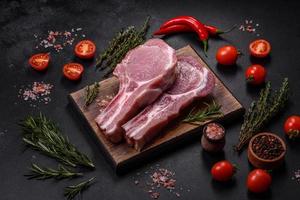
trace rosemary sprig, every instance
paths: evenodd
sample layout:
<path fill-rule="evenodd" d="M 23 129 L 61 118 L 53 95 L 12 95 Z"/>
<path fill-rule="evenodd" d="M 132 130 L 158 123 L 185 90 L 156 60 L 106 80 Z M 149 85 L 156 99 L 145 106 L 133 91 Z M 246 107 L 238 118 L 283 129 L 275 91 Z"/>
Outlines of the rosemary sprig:
<path fill-rule="evenodd" d="M 95 178 L 96 177 L 94 177 L 90 179 L 82 182 L 78 184 L 65 187 L 64 192 L 64 197 L 65 195 L 68 200 L 74 199 L 74 197 L 78 195 L 79 194 L 80 194 L 90 186 L 92 182 Z"/>
<path fill-rule="evenodd" d="M 79 165 L 94 168 L 94 165 L 90 159 L 84 154 L 79 151 L 74 145 L 70 143 L 68 139 L 64 136 L 62 134 L 58 128 L 55 123 L 46 118 L 44 115 L 40 114 L 39 116 L 35 117 L 30 116 L 24 119 L 20 124 L 22 128 L 23 134 L 23 140 L 28 146 L 45 154 L 46 155 L 56 159 L 62 163 L 70 166 L 75 167 Z"/>
<path fill-rule="evenodd" d="M 118 63 L 122 60 L 128 51 L 145 42 L 147 30 L 148 30 L 149 26 L 150 17 L 148 16 L 140 30 L 137 30 L 134 26 L 130 26 L 125 29 L 122 29 L 112 40 L 109 44 L 106 50 L 100 54 L 98 58 L 96 60 L 96 67 L 100 69 L 104 69 L 104 66 L 108 68 L 107 74 L 110 74 Z M 106 62 L 105 64 L 103 63 Z"/>
<path fill-rule="evenodd" d="M 100 86 L 98 82 L 95 82 L 93 85 L 89 86 L 88 85 L 85 89 L 85 97 L 84 95 L 85 106 L 89 106 L 94 100 L 97 96 L 99 92 L 99 86 Z"/>
<path fill-rule="evenodd" d="M 223 116 L 223 113 L 219 110 L 221 109 L 221 105 L 217 104 L 214 100 L 211 104 L 205 103 L 204 103 L 207 107 L 203 110 L 201 110 L 195 113 L 195 111 L 194 113 L 195 108 L 193 108 L 186 118 L 182 121 L 185 122 L 191 123 L 198 122 L 202 122 L 210 119 L 214 119 Z"/>
<path fill-rule="evenodd" d="M 61 165 L 59 165 L 57 169 L 53 169 L 48 167 L 41 167 L 34 163 L 32 163 L 32 165 L 30 169 L 32 173 L 24 175 L 28 177 L 28 179 L 35 179 L 42 180 L 50 178 L 54 178 L 59 180 L 62 179 L 68 178 L 72 178 L 84 175 L 81 173 L 75 172 Z"/>
<path fill-rule="evenodd" d="M 276 91 L 272 95 L 271 84 L 270 82 L 267 83 L 265 88 L 261 90 L 259 100 L 252 102 L 248 110 L 245 114 L 243 123 L 241 129 L 238 143 L 235 147 L 236 151 L 241 151 L 248 143 L 252 137 L 260 131 L 271 119 L 274 116 L 286 105 L 288 99 L 289 93 L 289 89 L 288 78 L 285 78 L 282 83 L 282 85 L 278 91 Z"/>

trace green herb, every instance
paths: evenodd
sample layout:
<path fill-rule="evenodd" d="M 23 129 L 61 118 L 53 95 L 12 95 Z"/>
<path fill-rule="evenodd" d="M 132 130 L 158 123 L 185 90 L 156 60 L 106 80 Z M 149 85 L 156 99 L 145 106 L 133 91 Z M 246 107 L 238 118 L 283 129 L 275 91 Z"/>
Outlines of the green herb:
<path fill-rule="evenodd" d="M 23 140 L 26 144 L 34 149 L 39 151 L 43 153 L 48 156 L 52 157 L 56 159 L 62 163 L 70 166 L 75 167 L 78 165 L 94 168 L 94 166 L 92 162 L 86 155 L 82 153 L 72 144 L 69 141 L 66 137 L 64 137 L 56 125 L 51 121 L 44 116 L 45 115 L 40 114 L 39 116 L 35 117 L 30 116 L 28 117 L 20 123 L 23 133 Z"/>
<path fill-rule="evenodd" d="M 94 100 L 97 96 L 99 92 L 99 86 L 100 86 L 98 82 L 95 82 L 93 85 L 89 86 L 88 85 L 85 89 L 85 97 L 84 95 L 85 106 L 89 106 Z"/>
<path fill-rule="evenodd" d="M 140 30 L 137 30 L 134 26 L 130 26 L 125 29 L 122 29 L 112 40 L 109 44 L 107 49 L 102 53 L 99 56 L 96 61 L 96 67 L 103 69 L 103 65 L 108 68 L 107 74 L 110 74 L 118 63 L 122 62 L 121 61 L 125 56 L 128 51 L 145 42 L 147 30 L 148 30 L 149 26 L 150 17 L 147 17 L 147 18 L 144 23 Z"/>
<path fill-rule="evenodd" d="M 221 109 L 221 105 L 219 105 L 214 101 L 211 103 L 213 104 L 203 103 L 208 106 L 203 110 L 201 110 L 195 113 L 195 111 L 194 113 L 195 108 L 191 110 L 191 111 L 188 115 L 183 121 L 184 122 L 192 123 L 197 122 L 202 122 L 210 119 L 214 119 L 223 116 L 223 113 L 219 110 Z"/>
<path fill-rule="evenodd" d="M 123 29 L 119 32 L 117 34 L 112 40 L 109 44 L 108 48 L 103 52 L 102 52 L 96 60 L 96 67 L 102 68 L 101 67 L 101 66 L 104 60 L 111 56 L 119 47 L 120 49 L 120 44 L 124 42 L 126 38 L 134 32 L 135 28 L 134 26 L 130 26 L 125 29 Z"/>
<path fill-rule="evenodd" d="M 80 194 L 90 186 L 92 181 L 96 178 L 94 177 L 86 181 L 80 183 L 76 185 L 67 186 L 64 190 L 64 194 L 67 198 L 69 200 L 74 199 L 74 197 L 78 195 L 79 194 Z"/>
<path fill-rule="evenodd" d="M 30 179 L 36 179 L 41 180 L 50 178 L 54 178 L 59 180 L 62 179 L 68 178 L 72 178 L 84 175 L 81 173 L 75 172 L 61 165 L 58 166 L 58 169 L 54 169 L 46 167 L 41 167 L 36 164 L 32 163 L 32 165 L 30 169 L 31 170 L 31 174 L 24 175 L 26 176 Z"/>
<path fill-rule="evenodd" d="M 258 133 L 271 119 L 274 116 L 286 105 L 288 98 L 289 92 L 289 88 L 288 79 L 286 78 L 282 81 L 282 85 L 278 91 L 276 91 L 272 95 L 271 84 L 270 82 L 267 83 L 265 88 L 261 90 L 259 100 L 252 102 L 248 110 L 245 114 L 243 123 L 241 129 L 238 143 L 235 147 L 236 151 L 241 151 L 248 143 L 252 137 Z"/>

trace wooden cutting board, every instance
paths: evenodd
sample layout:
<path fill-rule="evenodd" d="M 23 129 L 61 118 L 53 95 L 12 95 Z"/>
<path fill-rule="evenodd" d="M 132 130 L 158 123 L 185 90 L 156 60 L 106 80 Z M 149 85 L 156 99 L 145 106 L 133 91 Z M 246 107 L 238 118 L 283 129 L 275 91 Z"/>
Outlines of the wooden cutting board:
<path fill-rule="evenodd" d="M 196 134 L 197 135 L 201 135 L 201 127 L 209 121 L 197 125 L 185 123 L 181 123 L 181 120 L 189 111 L 188 109 L 183 113 L 181 119 L 178 119 L 172 124 L 171 124 L 154 140 L 140 152 L 137 151 L 130 147 L 126 143 L 116 144 L 110 143 L 104 136 L 98 128 L 94 120 L 100 112 L 101 102 L 105 101 L 110 96 L 114 96 L 118 91 L 118 78 L 112 77 L 100 82 L 99 94 L 96 100 L 87 108 L 84 105 L 84 88 L 69 95 L 69 96 L 75 107 L 88 124 L 92 131 L 95 135 L 116 170 L 134 163 L 141 162 L 147 157 L 159 152 L 159 150 L 167 146 L 174 146 L 175 143 Z M 231 120 L 239 115 L 243 114 L 244 110 L 240 103 L 216 75 L 216 85 L 211 96 L 196 102 L 189 109 L 195 106 L 199 109 L 204 106 L 203 102 L 209 103 L 213 100 L 222 106 L 221 110 L 225 114 L 221 119 Z M 191 46 L 186 46 L 176 51 L 177 55 L 189 55 L 194 57 L 201 63 L 208 68 L 207 64 L 204 62 Z"/>

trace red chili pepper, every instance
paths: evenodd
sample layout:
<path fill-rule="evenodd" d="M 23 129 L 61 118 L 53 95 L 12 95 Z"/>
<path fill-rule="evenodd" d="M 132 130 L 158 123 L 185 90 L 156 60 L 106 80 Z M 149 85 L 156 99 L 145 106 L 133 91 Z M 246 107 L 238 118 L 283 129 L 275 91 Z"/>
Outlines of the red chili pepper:
<path fill-rule="evenodd" d="M 194 18 L 190 16 L 181 16 L 172 19 L 164 23 L 161 27 L 161 29 L 162 29 L 175 25 L 183 25 L 187 26 L 197 33 L 199 38 L 203 43 L 204 48 L 204 52 L 208 52 L 207 51 L 208 42 L 207 44 L 208 36 L 209 38 L 208 32 L 205 27 L 201 22 Z"/>
<path fill-rule="evenodd" d="M 214 36 L 219 35 L 225 33 L 225 32 L 221 30 L 214 26 L 209 25 L 205 25 L 205 27 L 209 33 L 210 35 Z"/>
<path fill-rule="evenodd" d="M 155 32 L 154 31 L 154 35 L 164 35 L 181 32 L 193 32 L 193 29 L 188 26 L 184 25 L 173 25 L 168 27 L 162 28 L 160 29 Z M 204 25 L 209 34 L 209 35 L 216 36 L 225 33 L 227 33 L 233 30 L 236 26 L 234 26 L 231 28 L 225 31 L 223 31 L 219 29 L 214 26 L 208 25 Z"/>
<path fill-rule="evenodd" d="M 184 25 L 174 25 L 164 28 L 162 28 L 154 32 L 153 35 L 165 35 L 174 33 L 183 32 L 193 32 L 193 29 L 188 26 Z"/>
<path fill-rule="evenodd" d="M 230 32 L 236 28 L 236 25 L 234 25 L 230 28 L 226 30 L 223 31 L 223 30 L 217 28 L 217 27 L 210 25 L 204 25 L 210 35 L 215 36 L 216 36 L 226 33 Z"/>

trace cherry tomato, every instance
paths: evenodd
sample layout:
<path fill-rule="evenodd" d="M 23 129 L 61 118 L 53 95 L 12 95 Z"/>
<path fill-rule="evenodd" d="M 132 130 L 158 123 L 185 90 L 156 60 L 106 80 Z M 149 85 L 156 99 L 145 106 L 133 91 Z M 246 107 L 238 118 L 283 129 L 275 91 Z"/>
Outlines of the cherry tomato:
<path fill-rule="evenodd" d="M 295 115 L 288 117 L 284 124 L 284 129 L 286 134 L 291 138 L 293 138 L 300 137 L 300 116 L 296 115 Z"/>
<path fill-rule="evenodd" d="M 247 186 L 249 191 L 256 193 L 261 193 L 267 191 L 271 185 L 272 179 L 269 173 L 264 170 L 260 169 L 255 169 L 249 173 L 247 180 Z"/>
<path fill-rule="evenodd" d="M 223 160 L 225 161 L 220 161 L 214 164 L 212 168 L 211 169 L 211 173 L 214 180 L 225 182 L 223 181 L 229 181 L 231 179 L 235 172 L 235 168 L 229 161 Z"/>
<path fill-rule="evenodd" d="M 75 63 L 69 63 L 65 65 L 64 65 L 63 69 L 63 73 L 66 78 L 70 80 L 78 80 L 80 79 L 82 74 L 84 70 L 83 66 L 81 64 Z"/>
<path fill-rule="evenodd" d="M 78 42 L 75 47 L 75 55 L 80 58 L 85 59 L 89 59 L 93 58 L 95 54 L 96 48 L 95 44 L 92 41 L 88 40 L 83 40 L 79 42 Z"/>
<path fill-rule="evenodd" d="M 38 53 L 40 54 L 36 54 L 30 57 L 29 62 L 29 63 L 32 67 L 33 68 L 38 71 L 42 71 L 46 69 L 47 68 L 49 63 L 50 57 L 49 53 Z"/>
<path fill-rule="evenodd" d="M 255 64 L 257 65 L 252 65 L 248 67 L 245 74 L 247 82 L 248 82 L 254 85 L 258 85 L 264 82 L 265 80 L 266 74 L 266 70 L 263 66 L 259 65 Z"/>
<path fill-rule="evenodd" d="M 261 39 L 259 39 L 250 43 L 249 48 L 250 52 L 252 56 L 260 58 L 264 58 L 264 57 L 268 56 L 271 50 L 271 46 L 269 42 L 265 40 Z"/>
<path fill-rule="evenodd" d="M 216 58 L 219 64 L 229 66 L 229 65 L 233 65 L 235 64 L 238 57 L 238 50 L 233 46 L 228 45 L 226 46 L 221 47 L 217 50 L 216 57 Z"/>

